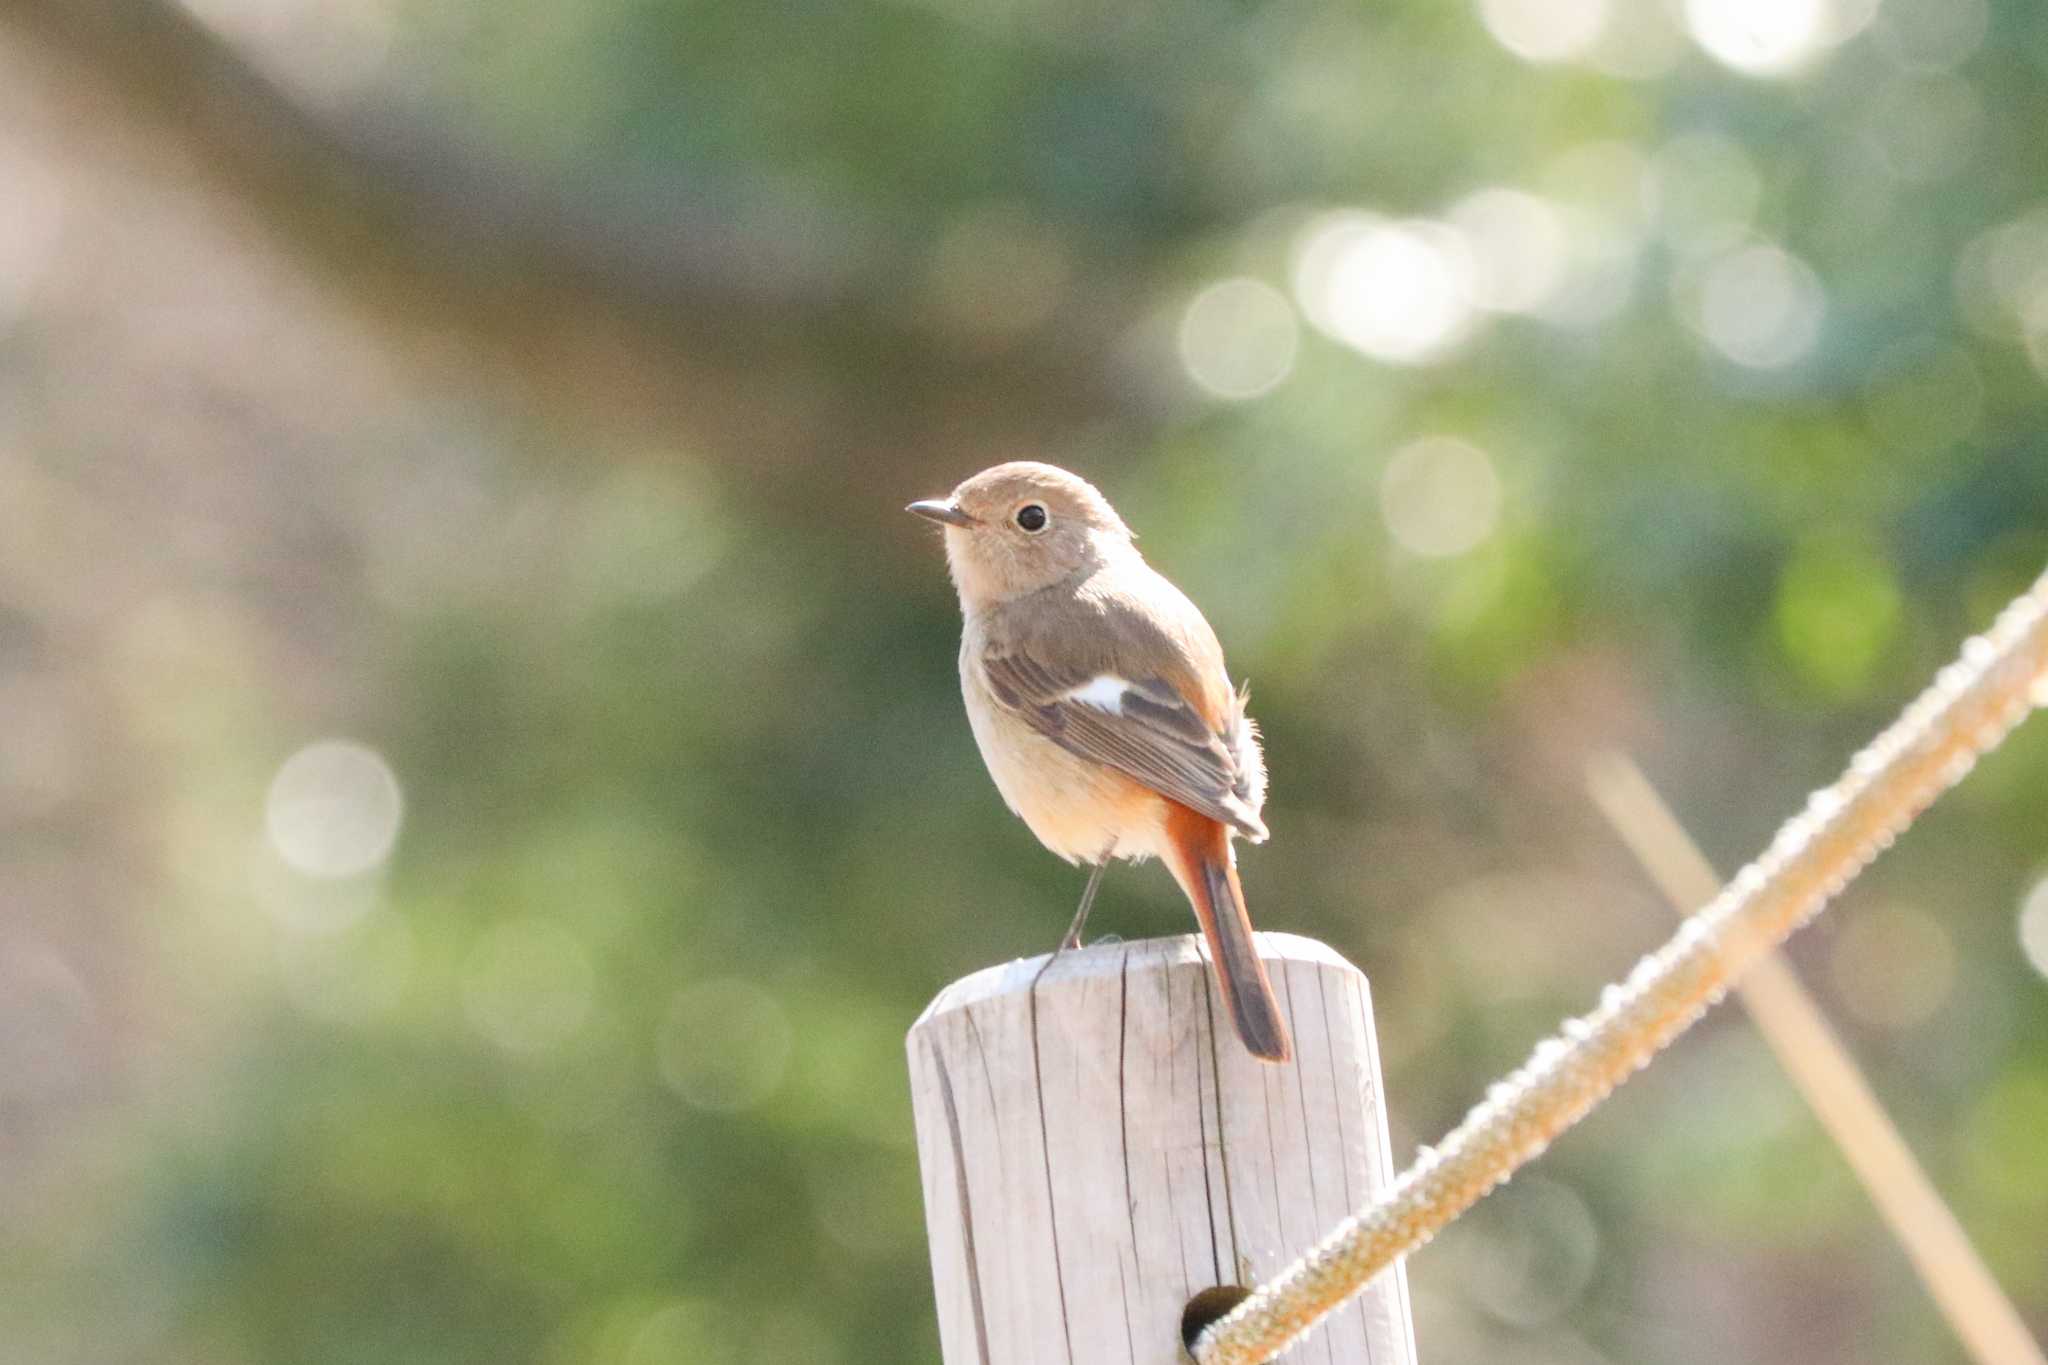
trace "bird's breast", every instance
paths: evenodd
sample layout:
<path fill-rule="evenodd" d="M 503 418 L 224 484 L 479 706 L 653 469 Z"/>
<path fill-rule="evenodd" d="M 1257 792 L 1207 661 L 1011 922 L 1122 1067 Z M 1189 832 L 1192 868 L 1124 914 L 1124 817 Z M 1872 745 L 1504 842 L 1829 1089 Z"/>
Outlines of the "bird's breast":
<path fill-rule="evenodd" d="M 978 650 L 970 639 L 960 659 L 963 694 L 973 734 L 990 775 L 1006 804 L 1047 848 L 1071 862 L 1096 862 L 1113 844 L 1117 857 L 1138 858 L 1155 855 L 1163 834 L 1166 803 L 1156 793 L 1120 771 L 1072 754 L 997 703 L 980 668 Z"/>

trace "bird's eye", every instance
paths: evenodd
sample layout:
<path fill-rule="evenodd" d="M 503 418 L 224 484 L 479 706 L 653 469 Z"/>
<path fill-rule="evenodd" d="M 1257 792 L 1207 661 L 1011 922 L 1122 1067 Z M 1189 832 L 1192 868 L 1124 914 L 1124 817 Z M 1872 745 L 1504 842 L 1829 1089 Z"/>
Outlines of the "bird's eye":
<path fill-rule="evenodd" d="M 1035 533 L 1043 530 L 1048 522 L 1048 513 L 1042 505 L 1035 503 L 1027 503 L 1016 511 L 1014 519 L 1017 525 L 1026 532 Z"/>

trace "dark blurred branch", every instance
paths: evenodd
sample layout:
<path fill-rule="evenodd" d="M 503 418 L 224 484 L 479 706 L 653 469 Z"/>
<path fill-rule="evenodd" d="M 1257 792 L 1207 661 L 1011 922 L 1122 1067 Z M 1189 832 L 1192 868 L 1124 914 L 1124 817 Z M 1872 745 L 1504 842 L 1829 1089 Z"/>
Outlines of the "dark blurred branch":
<path fill-rule="evenodd" d="M 1122 413 L 1130 398 L 1111 359 L 1129 299 L 1075 290 L 1082 304 L 1000 348 L 965 347 L 916 315 L 922 256 L 864 225 L 842 222 L 762 187 L 573 195 L 460 141 L 437 122 L 384 108 L 327 115 L 300 101 L 176 6 L 151 0 L 0 0 L 0 22 L 65 65 L 67 79 L 118 132 L 170 145 L 217 188 L 255 211 L 302 259 L 417 355 L 446 359 L 453 341 L 495 391 L 535 401 L 581 431 L 684 436 L 704 456 L 803 467 L 834 454 L 883 452 L 908 465 L 920 445 L 997 446 Z"/>

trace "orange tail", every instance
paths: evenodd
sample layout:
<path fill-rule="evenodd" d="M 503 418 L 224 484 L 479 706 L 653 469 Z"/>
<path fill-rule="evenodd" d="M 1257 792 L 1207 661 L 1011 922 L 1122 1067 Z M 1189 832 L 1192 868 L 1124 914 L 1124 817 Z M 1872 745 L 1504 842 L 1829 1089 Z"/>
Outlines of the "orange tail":
<path fill-rule="evenodd" d="M 1256 947 L 1225 824 L 1171 802 L 1166 826 L 1170 851 L 1166 861 L 1193 906 L 1209 946 L 1217 980 L 1240 1037 L 1251 1054 L 1272 1062 L 1284 1062 L 1291 1056 L 1291 1040 L 1265 968 Z"/>

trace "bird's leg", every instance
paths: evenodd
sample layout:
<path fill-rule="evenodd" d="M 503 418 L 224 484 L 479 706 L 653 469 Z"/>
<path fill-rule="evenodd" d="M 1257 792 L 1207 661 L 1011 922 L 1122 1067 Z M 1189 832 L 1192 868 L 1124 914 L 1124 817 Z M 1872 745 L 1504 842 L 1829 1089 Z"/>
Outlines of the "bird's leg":
<path fill-rule="evenodd" d="M 1033 977 L 1032 988 L 1034 992 L 1039 981 L 1061 953 L 1071 948 L 1078 949 L 1082 946 L 1081 935 L 1103 873 L 1115 850 L 1116 844 L 1113 839 L 1092 867 L 1076 914 L 1064 938 Z"/>
<path fill-rule="evenodd" d="M 1083 944 L 1081 935 L 1092 906 L 1100 881 L 1114 848 L 1114 843 L 1093 866 L 1075 916 L 1067 933 L 1060 945 L 1060 950 L 1081 948 Z"/>

